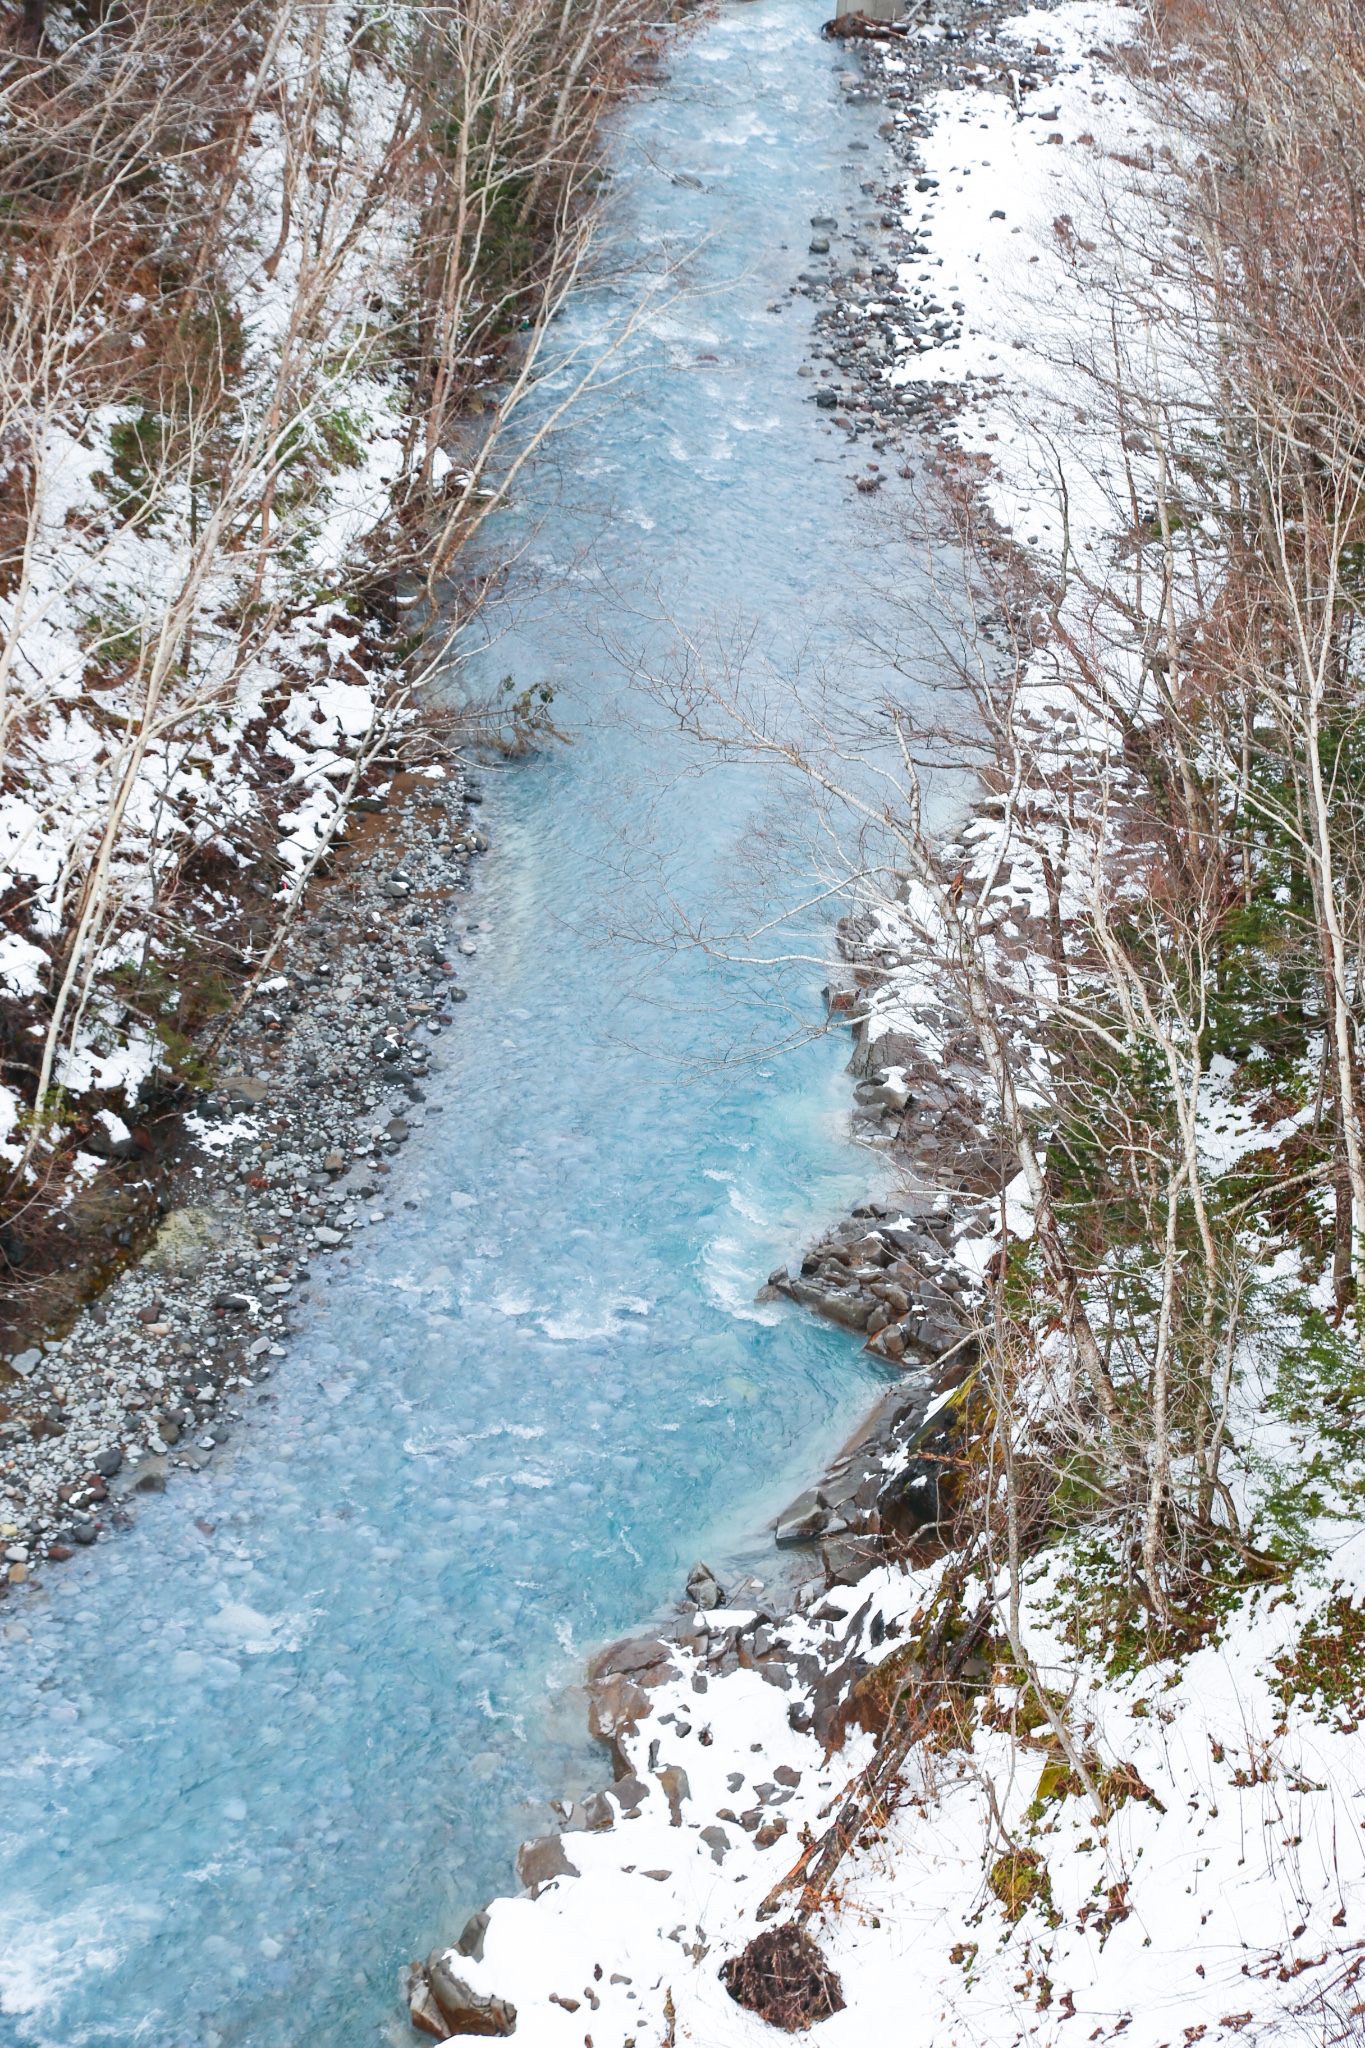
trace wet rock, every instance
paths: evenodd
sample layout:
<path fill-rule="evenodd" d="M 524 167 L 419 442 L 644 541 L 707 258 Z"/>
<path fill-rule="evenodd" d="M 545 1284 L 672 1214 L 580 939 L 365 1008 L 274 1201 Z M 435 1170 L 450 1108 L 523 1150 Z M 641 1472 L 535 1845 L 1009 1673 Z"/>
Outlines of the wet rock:
<path fill-rule="evenodd" d="M 515 1864 L 518 1881 L 535 1896 L 547 1885 L 562 1876 L 576 1877 L 581 1874 L 569 1861 L 564 1850 L 562 1838 L 558 1833 L 524 1842 L 518 1851 Z"/>
<path fill-rule="evenodd" d="M 725 1593 L 709 1567 L 700 1560 L 692 1569 L 686 1583 L 686 1595 L 700 1610 L 711 1611 L 725 1604 Z"/>
<path fill-rule="evenodd" d="M 87 1547 L 96 1543 L 98 1531 L 94 1522 L 87 1520 L 74 1522 L 71 1532 L 74 1543 Z"/>
<path fill-rule="evenodd" d="M 824 1493 L 817 1489 L 810 1489 L 798 1496 L 778 1518 L 775 1533 L 775 1541 L 779 1547 L 792 1547 L 814 1541 L 826 1526 L 829 1519 L 829 1503 Z"/>
<path fill-rule="evenodd" d="M 482 1960 L 485 1935 L 491 1920 L 487 1909 L 480 1909 L 470 1916 L 456 1944 L 456 1950 L 460 1955 L 473 1960 Z"/>
<path fill-rule="evenodd" d="M 413 1964 L 408 1973 L 406 1987 L 410 2024 L 418 2032 L 441 2041 L 451 2038 L 450 2030 L 435 2001 L 421 1964 Z"/>
<path fill-rule="evenodd" d="M 790 1293 L 797 1301 L 843 1326 L 860 1330 L 865 1329 L 869 1318 L 877 1305 L 874 1297 L 857 1288 L 843 1288 L 804 1279 L 789 1282 Z"/>

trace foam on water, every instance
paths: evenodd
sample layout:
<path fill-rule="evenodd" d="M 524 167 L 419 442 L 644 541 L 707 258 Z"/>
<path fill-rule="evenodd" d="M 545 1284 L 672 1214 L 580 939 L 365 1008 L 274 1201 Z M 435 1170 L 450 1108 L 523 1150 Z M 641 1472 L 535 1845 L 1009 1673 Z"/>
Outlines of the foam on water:
<path fill-rule="evenodd" d="M 832 642 L 835 602 L 863 530 L 796 371 L 809 326 L 805 301 L 766 311 L 803 264 L 810 215 L 855 197 L 873 157 L 846 163 L 842 144 L 875 117 L 840 105 L 834 53 L 815 34 L 827 0 L 761 0 L 724 10 L 673 53 L 671 82 L 623 123 L 613 208 L 622 236 L 665 251 L 695 246 L 690 284 L 641 341 L 641 372 L 539 470 L 504 531 L 526 542 L 527 585 L 487 660 L 525 684 L 551 681 L 575 745 L 487 781 L 493 850 L 481 888 L 479 957 L 433 1099 L 445 1099 L 394 1173 L 394 1194 L 420 1206 L 365 1229 L 317 1292 L 313 1322 L 219 1468 L 139 1503 L 137 1525 L 0 1620 L 0 2040 L 65 2048 L 293 2048 L 373 2042 L 397 2020 L 396 1972 L 510 1878 L 510 1855 L 544 1800 L 601 1781 L 575 1685 L 584 1650 L 674 1598 L 693 1559 L 757 1552 L 762 1524 L 855 1419 L 876 1376 L 847 1334 L 752 1299 L 769 1270 L 870 1184 L 871 1162 L 846 1144 L 845 1044 L 819 1040 L 758 1070 L 724 1055 L 822 1014 L 814 967 L 786 977 L 777 1027 L 762 1010 L 772 980 L 693 952 L 653 953 L 612 940 L 660 879 L 705 913 L 753 851 L 766 793 L 737 770 L 699 775 L 659 707 L 629 701 L 618 648 L 662 635 L 658 606 L 691 622 L 748 614 L 778 655 Z M 627 284 L 577 308 L 569 328 L 588 337 L 620 314 Z"/>

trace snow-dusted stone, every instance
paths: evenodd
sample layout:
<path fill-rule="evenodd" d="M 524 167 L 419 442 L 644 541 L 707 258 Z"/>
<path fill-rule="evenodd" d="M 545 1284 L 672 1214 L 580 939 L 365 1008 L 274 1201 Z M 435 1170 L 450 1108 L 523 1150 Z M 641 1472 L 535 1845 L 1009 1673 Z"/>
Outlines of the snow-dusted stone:
<path fill-rule="evenodd" d="M 670 1825 L 679 1828 L 682 1824 L 681 1805 L 692 1796 L 687 1771 L 678 1766 L 668 1766 L 654 1773 L 668 1802 L 670 1814 Z"/>
<path fill-rule="evenodd" d="M 650 1704 L 645 1691 L 621 1673 L 591 1682 L 588 1716 L 589 1734 L 609 1748 L 619 1779 L 630 1775 L 629 1761 L 620 1746 L 620 1738 L 633 1732 L 639 1721 L 650 1713 Z"/>
<path fill-rule="evenodd" d="M 615 1817 L 610 1802 L 604 1792 L 598 1791 L 581 1801 L 574 1802 L 563 1825 L 563 1832 L 598 1832 L 608 1830 L 615 1825 Z"/>

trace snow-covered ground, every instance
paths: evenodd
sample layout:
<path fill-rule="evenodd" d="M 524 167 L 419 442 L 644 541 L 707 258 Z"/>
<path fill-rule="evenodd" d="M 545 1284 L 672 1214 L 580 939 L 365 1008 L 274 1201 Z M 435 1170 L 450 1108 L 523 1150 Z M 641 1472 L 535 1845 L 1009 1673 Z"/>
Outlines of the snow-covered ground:
<path fill-rule="evenodd" d="M 20 563 L 0 595 L 0 736 L 7 776 L 0 802 L 0 878 L 11 927 L 0 946 L 0 990 L 38 1065 L 51 1029 L 48 1084 L 78 1098 L 97 1090 L 128 1111 L 156 1066 L 176 1067 L 180 976 L 242 940 L 240 890 L 282 900 L 344 816 L 343 794 L 359 753 L 377 738 L 395 672 L 347 594 L 403 466 L 406 393 L 391 334 L 413 222 L 401 190 L 375 201 L 393 135 L 406 118 L 397 68 L 362 56 L 343 9 L 320 13 L 315 48 L 304 29 L 282 30 L 264 103 L 248 106 L 250 134 L 225 194 L 223 357 L 210 352 L 198 373 L 205 393 L 225 386 L 223 415 L 200 413 L 200 393 L 190 378 L 163 420 L 156 395 L 93 405 L 80 375 L 57 379 L 30 408 L 30 507 Z M 275 102 L 305 101 L 318 75 L 331 95 L 311 145 L 329 167 L 326 204 L 305 179 L 286 201 L 287 125 Z M 167 313 L 111 275 L 97 317 L 120 335 L 134 367 L 160 342 Z M 24 1096 L 0 1084 L 0 1158 L 19 1160 Z M 184 452 L 216 434 L 212 461 Z"/>
<path fill-rule="evenodd" d="M 1169 145 L 1155 125 L 1151 106 L 1107 54 L 1136 38 L 1144 18 L 1127 0 L 1070 0 L 1059 7 L 1029 9 L 999 31 L 993 65 L 965 71 L 960 90 L 938 95 L 934 125 L 920 148 L 924 177 L 904 181 L 904 217 L 931 252 L 900 267 L 901 288 L 952 306 L 954 338 L 905 346 L 890 381 L 940 381 L 967 394 L 952 431 L 956 445 L 987 463 L 979 488 L 1002 529 L 1052 567 L 1059 564 L 1063 548 L 1062 485 L 1071 551 L 1082 554 L 1108 542 L 1128 514 L 1130 471 L 1140 493 L 1151 489 L 1144 451 L 1122 445 L 1115 431 L 1112 394 L 1101 382 L 1142 352 L 1143 315 L 1170 293 L 1171 329 L 1160 336 L 1169 376 L 1182 304 L 1174 279 L 1164 280 L 1127 245 L 1174 229 L 1160 206 Z M 1114 297 L 1133 294 L 1126 329 L 1109 325 Z M 873 58 L 893 80 L 906 60 L 883 46 Z"/>
<path fill-rule="evenodd" d="M 1280 1603 L 1272 1588 L 1232 1620 L 1222 1643 L 1116 1680 L 1081 1667 L 1044 1615 L 1064 1560 L 1041 1565 L 1026 1601 L 1026 1645 L 1048 1683 L 1070 1701 L 1069 1722 L 1106 1770 L 1127 1765 L 1134 1790 L 1102 1824 L 1079 1793 L 1039 1797 L 1040 1778 L 1058 1778 L 1056 1748 L 1011 1734 L 1014 1683 L 981 1684 L 972 1743 L 913 1751 L 899 1808 L 883 1838 L 850 1856 L 837 1876 L 836 1899 L 810 1926 L 840 1980 L 846 2008 L 812 2029 L 820 2042 L 1001 2043 L 1125 2037 L 1153 2047 L 1244 2031 L 1251 2039 L 1283 2035 L 1296 2009 L 1339 1984 L 1365 1950 L 1365 1882 L 1358 1733 L 1347 1713 L 1284 1712 L 1273 1660 L 1290 1652 L 1314 1602 Z M 510 1999 L 528 2044 L 654 2044 L 669 2037 L 665 2002 L 672 2001 L 677 2039 L 737 2048 L 771 2037 L 771 2028 L 730 2000 L 717 1969 L 760 1930 L 755 1910 L 872 1755 L 872 1740 L 858 1729 L 832 1756 L 788 1723 L 800 1686 L 784 1691 L 752 1667 L 694 1689 L 703 1661 L 677 1650 L 678 1676 L 651 1692 L 652 1715 L 624 1745 L 646 1793 L 637 1818 L 562 1837 L 575 1876 L 493 1906 L 481 1962 L 451 1954 L 450 1967 L 476 1991 Z M 864 1614 L 856 1644 L 872 1665 L 898 1655 L 898 1635 L 931 1597 L 938 1574 L 884 1568 L 829 1603 Z M 1012 1922 L 988 1880 L 1003 1857 L 1029 1850 L 1045 1863 L 1049 1891 Z M 847 1626 L 802 1617 L 775 1632 L 792 1657 L 817 1654 Z M 1365 1565 L 1365 1538 L 1353 1536 L 1334 1557 L 1331 1578 L 1357 1578 Z M 685 1776 L 676 1823 L 659 1772 Z M 758 1848 L 759 1828 L 775 1816 L 787 1824 L 780 1838 Z M 715 1631 L 749 1620 L 719 1609 L 709 1618 Z M 1357 2001 L 1350 1985 L 1335 1994 L 1342 2014 Z"/>

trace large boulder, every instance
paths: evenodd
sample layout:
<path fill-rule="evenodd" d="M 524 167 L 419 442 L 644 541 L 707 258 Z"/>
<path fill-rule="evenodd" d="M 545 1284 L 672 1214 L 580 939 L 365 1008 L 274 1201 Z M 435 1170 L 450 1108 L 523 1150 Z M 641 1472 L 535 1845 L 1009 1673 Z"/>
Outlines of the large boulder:
<path fill-rule="evenodd" d="M 708 1565 L 699 1561 L 693 1566 L 686 1583 L 686 1595 L 699 1609 L 710 1611 L 724 1604 L 726 1594 Z"/>
<path fill-rule="evenodd" d="M 779 1547 L 793 1547 L 815 1541 L 830 1522 L 829 1501 L 820 1489 L 809 1489 L 800 1495 L 778 1516 L 775 1528 L 775 1541 Z"/>
<path fill-rule="evenodd" d="M 640 1685 L 651 1686 L 678 1675 L 670 1660 L 673 1646 L 661 1639 L 641 1636 L 626 1638 L 610 1645 L 596 1656 L 590 1666 L 590 1678 L 596 1679 L 616 1674 L 634 1677 Z"/>
<path fill-rule="evenodd" d="M 425 1976 L 430 1995 L 448 2028 L 447 2038 L 463 2035 L 508 2036 L 515 2032 L 517 2016 L 515 2007 L 501 1997 L 476 1993 L 465 1980 L 455 1975 L 444 1951 L 433 1950 L 426 1959 Z"/>
<path fill-rule="evenodd" d="M 569 1861 L 565 1853 L 561 1836 L 557 1833 L 523 1842 L 517 1854 L 516 1869 L 519 1882 L 535 1896 L 545 1887 L 561 1876 L 577 1877 L 581 1873 Z"/>
<path fill-rule="evenodd" d="M 451 2038 L 451 2031 L 434 1998 L 422 1964 L 414 1962 L 407 1972 L 406 1992 L 410 2022 L 414 2029 L 437 2040 L 444 2041 Z"/>

